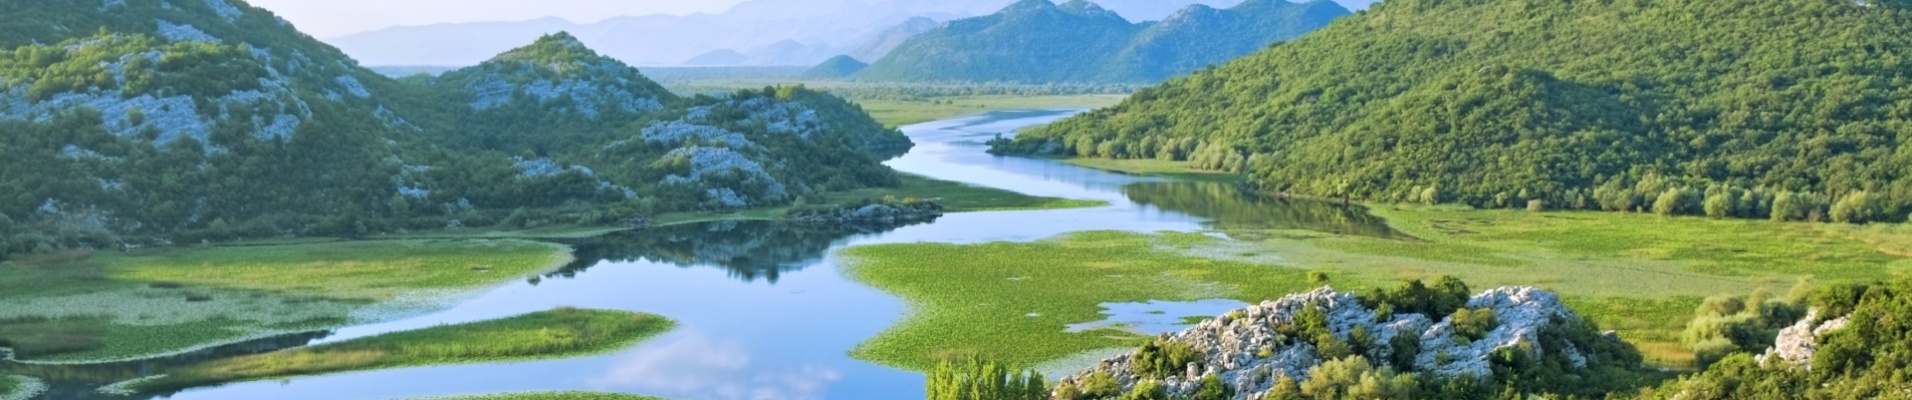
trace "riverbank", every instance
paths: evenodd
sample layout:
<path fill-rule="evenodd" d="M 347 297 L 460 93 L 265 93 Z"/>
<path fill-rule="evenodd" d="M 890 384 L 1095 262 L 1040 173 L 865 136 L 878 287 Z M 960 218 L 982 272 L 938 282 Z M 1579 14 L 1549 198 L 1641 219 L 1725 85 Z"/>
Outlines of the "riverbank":
<path fill-rule="evenodd" d="M 157 392 L 224 383 L 412 366 L 546 359 L 594 354 L 623 348 L 673 329 L 675 322 L 660 316 L 630 312 L 562 308 L 502 319 L 443 326 L 374 336 L 303 348 L 208 361 L 171 370 L 165 376 L 120 386 L 132 393 Z"/>

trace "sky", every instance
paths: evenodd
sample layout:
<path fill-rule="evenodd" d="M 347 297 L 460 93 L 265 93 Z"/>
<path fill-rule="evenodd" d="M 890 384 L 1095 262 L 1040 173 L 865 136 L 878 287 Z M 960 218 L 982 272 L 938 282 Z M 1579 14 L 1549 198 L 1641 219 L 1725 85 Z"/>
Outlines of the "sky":
<path fill-rule="evenodd" d="M 554 16 L 580 23 L 588 23 L 619 16 L 661 14 L 720 13 L 743 0 L 248 0 L 252 5 L 270 10 L 295 24 L 300 30 L 319 38 L 327 38 L 396 26 L 405 26 L 488 21 L 520 21 Z"/>

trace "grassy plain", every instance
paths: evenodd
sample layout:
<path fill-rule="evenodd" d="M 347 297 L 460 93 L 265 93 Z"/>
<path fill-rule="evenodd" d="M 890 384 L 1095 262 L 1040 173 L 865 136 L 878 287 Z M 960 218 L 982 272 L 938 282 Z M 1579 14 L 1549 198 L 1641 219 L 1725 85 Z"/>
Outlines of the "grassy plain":
<path fill-rule="evenodd" d="M 1049 95 L 1045 96 L 971 96 L 941 97 L 929 100 L 855 100 L 874 118 L 885 125 L 895 127 L 997 110 L 1057 108 L 1096 108 L 1116 105 L 1128 95 Z"/>
<path fill-rule="evenodd" d="M 208 361 L 171 371 L 164 377 L 139 383 L 130 388 L 142 392 L 175 389 L 221 383 L 258 380 L 341 372 L 423 365 L 543 359 L 599 353 L 623 348 L 672 329 L 676 323 L 663 317 L 641 313 L 563 308 L 501 319 L 407 331 L 303 348 Z"/>
<path fill-rule="evenodd" d="M 447 397 L 424 399 L 419 400 L 665 400 L 656 397 L 637 395 L 610 393 L 586 392 L 538 392 L 536 393 L 519 393 L 456 397 Z"/>
<path fill-rule="evenodd" d="M 1137 345 L 1145 336 L 1114 329 L 1103 329 L 1074 333 L 1065 332 L 1065 325 L 1102 320 L 1100 302 L 1183 301 L 1210 298 L 1262 299 L 1307 289 L 1306 271 L 1232 260 L 1215 260 L 1165 251 L 1158 248 L 1208 240 L 1200 234 L 1172 233 L 1153 235 L 1116 232 L 1082 232 L 1033 243 L 1000 242 L 969 245 L 930 243 L 864 246 L 842 251 L 851 260 L 842 267 L 853 278 L 897 295 L 912 304 L 913 311 L 907 320 L 854 349 L 854 357 L 923 371 L 942 360 L 978 356 L 1024 368 L 1087 350 Z"/>
<path fill-rule="evenodd" d="M 1066 333 L 1067 324 L 1103 320 L 1098 303 L 1209 298 L 1229 298 L 1253 303 L 1306 289 L 1306 271 L 1327 271 L 1339 289 L 1361 290 L 1392 285 L 1400 280 L 1458 276 L 1476 288 L 1526 284 L 1559 292 L 1571 306 L 1640 347 L 1652 361 L 1669 366 L 1686 366 L 1692 357 L 1678 336 L 1705 296 L 1744 295 L 1760 290 L 1782 295 L 1802 277 L 1817 283 L 1876 280 L 1912 271 L 1912 259 L 1902 251 L 1912 229 L 1904 226 L 1853 226 L 1691 218 L 1611 213 L 1553 213 L 1384 206 L 1372 211 L 1417 239 L 1403 240 L 1289 230 L 1230 230 L 1231 240 L 1186 233 L 1141 234 L 1110 232 L 1077 233 L 1035 243 L 903 244 L 850 248 L 843 252 L 856 261 L 845 269 L 854 278 L 911 301 L 916 311 L 904 322 L 857 348 L 855 356 L 907 368 L 926 368 L 940 358 L 978 354 L 1025 367 L 1074 353 L 1129 344 L 1136 336 L 1112 331 Z"/>
<path fill-rule="evenodd" d="M 1075 157 L 1058 159 L 1063 162 L 1072 165 L 1088 168 L 1134 175 L 1159 176 L 1191 181 L 1230 183 L 1242 182 L 1242 177 L 1237 174 L 1192 168 L 1192 163 L 1187 161 L 1166 161 L 1154 159 L 1118 159 Z"/>
<path fill-rule="evenodd" d="M 153 356 L 213 344 L 278 333 L 332 328 L 354 322 L 352 317 L 370 309 L 417 309 L 441 298 L 523 278 L 570 261 L 570 250 L 562 245 L 515 240 L 400 240 L 390 241 L 322 242 L 173 249 L 124 253 L 66 253 L 23 258 L 0 264 L 0 338 L 23 360 L 42 362 L 95 362 Z"/>
<path fill-rule="evenodd" d="M 899 174 L 903 185 L 895 188 L 870 188 L 828 193 L 819 197 L 824 204 L 844 204 L 866 199 L 878 199 L 888 196 L 903 198 L 934 199 L 949 212 L 1032 210 L 1095 207 L 1108 205 L 1102 201 L 1069 199 L 1031 196 L 1011 191 L 940 180 L 912 174 Z M 784 216 L 792 207 L 775 207 L 743 210 L 729 213 L 673 213 L 660 216 L 655 223 L 662 224 L 676 224 L 735 219 L 772 219 Z"/>

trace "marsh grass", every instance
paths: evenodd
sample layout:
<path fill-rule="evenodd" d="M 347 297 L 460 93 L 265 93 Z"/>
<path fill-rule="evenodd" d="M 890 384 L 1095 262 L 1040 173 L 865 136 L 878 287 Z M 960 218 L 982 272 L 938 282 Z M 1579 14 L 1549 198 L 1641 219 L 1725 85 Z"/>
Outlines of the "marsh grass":
<path fill-rule="evenodd" d="M 101 362 L 156 356 L 207 345 L 277 334 L 333 328 L 354 322 L 368 311 L 409 310 L 436 306 L 429 300 L 520 279 L 570 260 L 568 249 L 560 245 L 514 240 L 410 240 L 406 241 L 318 242 L 281 245 L 256 244 L 203 248 L 187 248 L 129 253 L 68 253 L 19 259 L 0 265 L 0 347 L 15 347 L 17 359 L 35 362 Z"/>
<path fill-rule="evenodd" d="M 975 356 L 1022 368 L 1090 350 L 1139 345 L 1145 336 L 1113 329 L 1066 333 L 1066 325 L 1103 320 L 1101 302 L 1188 301 L 1209 298 L 1261 299 L 1307 288 L 1304 270 L 1207 259 L 1154 250 L 1160 238 L 1148 235 L 1112 232 L 1084 232 L 1034 243 L 993 243 L 962 245 L 928 243 L 864 246 L 844 250 L 846 275 L 897 295 L 912 304 L 913 313 L 904 321 L 854 349 L 855 357 L 923 371 L 942 361 Z"/>
<path fill-rule="evenodd" d="M 43 393 L 48 387 L 44 382 L 32 377 L 20 376 L 0 375 L 0 400 L 30 400 Z"/>
<path fill-rule="evenodd" d="M 946 212 L 1034 210 L 1097 207 L 1109 205 L 1106 201 L 1082 200 L 1032 196 L 1010 191 L 936 179 L 913 174 L 899 173 L 901 185 L 895 188 L 871 188 L 825 193 L 817 199 L 823 204 L 812 204 L 808 206 L 822 206 L 854 203 L 868 199 L 881 199 L 887 197 L 935 200 L 944 207 Z M 659 216 L 654 223 L 668 225 L 740 219 L 749 220 L 775 219 L 783 216 L 794 208 L 785 206 L 742 210 L 722 213 L 694 213 L 690 212 L 670 213 Z"/>
<path fill-rule="evenodd" d="M 1327 271 L 1338 289 L 1359 290 L 1390 286 L 1401 280 L 1457 276 L 1476 288 L 1522 285 L 1557 291 L 1569 305 L 1637 346 L 1655 364 L 1677 367 L 1689 366 L 1693 355 L 1678 337 L 1705 296 L 1745 295 L 1761 289 L 1783 294 L 1801 277 L 1817 283 L 1873 281 L 1912 271 L 1912 260 L 1900 252 L 1911 233 L 1905 226 L 1845 226 L 1681 218 L 1615 213 L 1562 213 L 1383 206 L 1373 210 L 1414 240 L 1253 230 L 1226 231 L 1235 241 L 1191 233 L 1086 232 L 1031 243 L 905 244 L 858 247 L 843 251 L 854 261 L 844 268 L 852 278 L 904 297 L 916 310 L 907 320 L 858 347 L 855 357 L 921 370 L 941 357 L 982 354 L 1023 367 L 1084 351 L 1123 344 L 1135 336 L 1106 331 L 1062 333 L 1063 325 L 1100 320 L 1097 303 L 1227 297 L 1252 303 L 1307 289 L 1306 271 Z M 1211 283 L 1211 291 L 1187 291 Z"/>
<path fill-rule="evenodd" d="M 1156 176 L 1169 177 L 1187 181 L 1227 183 L 1243 182 L 1243 176 L 1238 174 L 1192 168 L 1192 162 L 1184 161 L 1164 161 L 1156 159 L 1116 159 L 1074 157 L 1060 159 L 1063 163 L 1087 168 L 1133 175 Z"/>
<path fill-rule="evenodd" d="M 417 400 L 665 400 L 661 398 L 638 395 L 611 393 L 587 392 L 574 392 L 545 392 L 500 394 L 460 397 L 441 397 Z"/>
<path fill-rule="evenodd" d="M 390 300 L 422 290 L 455 290 L 475 288 L 534 274 L 569 261 L 569 254 L 562 245 L 519 240 L 402 240 L 316 243 L 290 246 L 220 247 L 138 254 L 103 254 L 95 258 L 109 270 L 111 279 L 142 282 L 164 282 L 206 287 L 252 290 L 379 301 Z"/>
<path fill-rule="evenodd" d="M 1097 108 L 1115 105 L 1128 96 L 1124 95 L 1059 95 L 1055 96 L 975 96 L 943 97 L 935 99 L 940 103 L 928 101 L 871 100 L 855 100 L 867 112 L 879 122 L 894 127 L 998 110 L 1050 108 Z"/>
<path fill-rule="evenodd" d="M 880 188 L 831 193 L 825 196 L 826 201 L 834 203 L 845 203 L 868 199 L 878 199 L 888 196 L 900 198 L 934 199 L 949 212 L 1033 210 L 1077 208 L 1107 206 L 1108 202 L 1093 200 L 1081 200 L 1031 196 L 1011 191 L 931 178 L 912 174 L 898 174 L 903 184 L 897 188 Z"/>
<path fill-rule="evenodd" d="M 676 325 L 673 321 L 659 316 L 632 312 L 562 308 L 502 319 L 468 323 L 386 334 L 324 345 L 216 360 L 185 366 L 167 373 L 165 377 L 137 384 L 131 389 L 146 392 L 180 389 L 211 384 L 363 370 L 425 365 L 542 359 L 600 353 L 620 349 L 670 330 Z"/>

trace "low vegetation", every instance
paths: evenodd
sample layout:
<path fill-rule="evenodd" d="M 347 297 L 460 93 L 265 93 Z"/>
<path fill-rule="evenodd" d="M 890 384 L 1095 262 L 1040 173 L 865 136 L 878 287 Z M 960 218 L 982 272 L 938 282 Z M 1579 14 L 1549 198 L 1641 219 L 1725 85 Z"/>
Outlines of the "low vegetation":
<path fill-rule="evenodd" d="M 1226 297 L 1253 303 L 1305 287 L 1307 271 L 1327 272 L 1345 287 L 1383 287 L 1396 281 L 1450 275 L 1476 286 L 1531 285 L 1558 292 L 1569 305 L 1638 346 L 1650 362 L 1678 368 L 1692 367 L 1695 353 L 1685 336 L 1688 324 L 1706 296 L 1785 291 L 1807 276 L 1819 285 L 1869 281 L 1912 271 L 1912 259 L 1891 247 L 1905 236 L 1902 227 L 1833 225 L 1590 212 L 1555 213 L 1427 207 L 1386 207 L 1373 210 L 1411 238 L 1401 239 L 1292 230 L 1230 229 L 1235 241 L 1181 233 L 1141 234 L 1109 232 L 1078 233 L 1035 243 L 903 244 L 851 248 L 843 252 L 855 260 L 846 270 L 854 278 L 903 297 L 918 309 L 908 320 L 857 348 L 857 357 L 923 370 L 948 357 L 975 355 L 1022 366 L 1098 348 L 1140 345 L 1138 335 L 1108 329 L 1079 333 L 1063 332 L 1064 325 L 1101 319 L 1097 303 Z M 1459 306 L 1447 305 L 1437 315 L 1455 314 Z M 1472 318 L 1488 325 L 1492 318 Z"/>
<path fill-rule="evenodd" d="M 660 316 L 628 312 L 562 308 L 503 319 L 444 326 L 382 335 L 310 347 L 203 362 L 170 371 L 164 377 L 134 384 L 132 389 L 143 392 L 161 391 L 228 382 L 246 381 L 363 370 L 425 365 L 539 359 L 591 354 L 619 349 L 670 330 L 676 323 Z"/>
<path fill-rule="evenodd" d="M 1901 277 L 1891 283 L 1833 285 L 1816 291 L 1803 305 L 1820 312 L 1814 324 L 1845 317 L 1851 322 L 1811 339 L 1817 350 L 1806 365 L 1792 365 L 1783 360 L 1758 361 L 1753 355 L 1756 349 L 1737 350 L 1701 372 L 1666 385 L 1656 391 L 1642 394 L 1640 398 L 1727 399 L 1850 399 L 1905 398 L 1912 395 L 1906 386 L 1908 366 L 1912 366 L 1912 341 L 1905 340 L 1912 332 L 1912 320 L 1904 317 L 1912 314 L 1912 278 Z"/>
<path fill-rule="evenodd" d="M 69 362 L 114 360 L 170 353 L 204 345 L 280 333 L 333 328 L 354 322 L 372 308 L 404 310 L 437 307 L 436 299 L 531 276 L 570 261 L 570 251 L 561 245 L 515 240 L 399 240 L 395 241 L 315 242 L 235 247 L 188 248 L 123 253 L 75 252 L 26 257 L 0 264 L 0 347 L 10 347 L 21 360 Z"/>
<path fill-rule="evenodd" d="M 853 350 L 854 357 L 926 371 L 940 362 L 978 357 L 1020 368 L 1090 350 L 1140 345 L 1146 336 L 1113 328 L 1067 333 L 1066 325 L 1104 319 L 1099 304 L 1107 302 L 1184 301 L 1212 298 L 1231 298 L 1257 301 L 1308 288 L 1304 270 L 1274 267 L 1239 261 L 1213 260 L 1156 249 L 1171 242 L 1204 240 L 1205 236 L 1190 234 L 1147 235 L 1113 232 L 1085 232 L 1032 243 L 1001 242 L 967 245 L 928 243 L 853 247 L 842 252 L 850 261 L 843 266 L 848 276 L 904 298 L 915 309 L 906 320 Z"/>
<path fill-rule="evenodd" d="M 47 387 L 44 382 L 31 377 L 7 375 L 0 374 L 0 400 L 30 400 L 41 394 Z"/>

